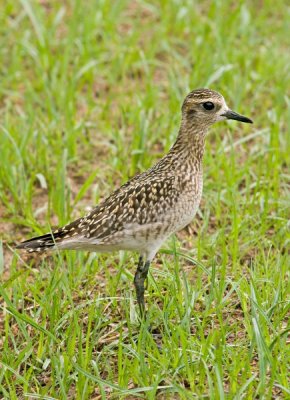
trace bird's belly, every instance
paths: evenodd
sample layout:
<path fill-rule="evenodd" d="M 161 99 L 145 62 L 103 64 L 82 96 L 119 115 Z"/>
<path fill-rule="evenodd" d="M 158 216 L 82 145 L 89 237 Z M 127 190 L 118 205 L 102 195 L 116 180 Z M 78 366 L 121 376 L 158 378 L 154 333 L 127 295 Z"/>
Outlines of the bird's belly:
<path fill-rule="evenodd" d="M 94 238 L 90 238 L 90 245 L 99 251 L 129 250 L 134 251 L 141 251 L 148 247 L 155 246 L 156 243 L 162 243 L 167 232 L 163 223 L 159 222 L 154 222 L 142 225 L 137 223 L 129 223 L 124 225 L 124 229 L 114 233 L 102 239 Z"/>

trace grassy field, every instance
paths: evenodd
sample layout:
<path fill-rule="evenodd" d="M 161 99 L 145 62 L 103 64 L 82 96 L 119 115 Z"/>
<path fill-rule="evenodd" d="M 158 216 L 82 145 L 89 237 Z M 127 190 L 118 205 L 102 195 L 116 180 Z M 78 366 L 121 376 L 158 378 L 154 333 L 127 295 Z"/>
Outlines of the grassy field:
<path fill-rule="evenodd" d="M 246 1 L 108 1 L 5 0 L 1 5 L 0 22 L 0 135 L 0 224 L 2 240 L 0 244 L 1 302 L 0 327 L 0 397 L 4 399 L 265 399 L 289 399 L 289 255 L 289 192 L 290 138 L 287 128 L 290 113 L 289 32 L 289 11 L 284 0 Z M 178 132 L 181 102 L 189 91 L 199 87 L 208 87 L 222 92 L 231 108 L 255 120 L 252 126 L 232 122 L 216 124 L 208 137 L 204 162 L 204 194 L 198 215 L 191 225 L 166 243 L 152 265 L 146 298 L 152 335 L 145 324 L 139 326 L 133 283 L 137 255 L 123 252 L 107 255 L 67 252 L 45 256 L 28 256 L 13 249 L 17 242 L 42 233 L 82 215 L 128 178 L 152 165 L 170 148 Z"/>

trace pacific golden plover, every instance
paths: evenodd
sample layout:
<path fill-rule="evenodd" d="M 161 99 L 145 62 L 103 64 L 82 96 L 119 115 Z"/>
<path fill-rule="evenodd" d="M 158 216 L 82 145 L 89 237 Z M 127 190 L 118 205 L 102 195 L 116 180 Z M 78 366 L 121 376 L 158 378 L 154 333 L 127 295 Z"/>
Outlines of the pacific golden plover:
<path fill-rule="evenodd" d="M 104 252 L 119 250 L 128 250 L 138 252 L 140 256 L 134 279 L 138 304 L 142 317 L 145 309 L 144 300 L 144 282 L 147 276 L 150 263 L 163 242 L 173 233 L 183 228 L 190 223 L 195 215 L 201 200 L 203 182 L 202 171 L 202 162 L 204 151 L 205 137 L 210 126 L 216 122 L 228 119 L 232 119 L 248 123 L 253 123 L 250 119 L 229 109 L 222 95 L 209 89 L 197 89 L 188 94 L 183 103 L 181 125 L 177 139 L 167 155 L 166 155 L 150 169 L 134 177 L 115 191 L 88 214 L 50 233 L 24 241 L 16 247 L 22 248 L 30 252 L 39 252 L 51 249 L 65 249 Z"/>

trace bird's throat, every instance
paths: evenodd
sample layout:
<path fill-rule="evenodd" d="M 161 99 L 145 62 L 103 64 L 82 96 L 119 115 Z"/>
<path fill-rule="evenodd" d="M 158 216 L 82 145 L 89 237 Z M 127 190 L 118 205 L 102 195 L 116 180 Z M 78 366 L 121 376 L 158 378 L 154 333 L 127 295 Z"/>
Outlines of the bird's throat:
<path fill-rule="evenodd" d="M 194 160 L 197 162 L 201 163 L 204 154 L 205 144 L 205 138 L 207 131 L 207 129 L 193 125 L 187 125 L 182 122 L 177 139 L 171 150 L 171 151 L 175 152 L 179 155 L 180 159 Z"/>

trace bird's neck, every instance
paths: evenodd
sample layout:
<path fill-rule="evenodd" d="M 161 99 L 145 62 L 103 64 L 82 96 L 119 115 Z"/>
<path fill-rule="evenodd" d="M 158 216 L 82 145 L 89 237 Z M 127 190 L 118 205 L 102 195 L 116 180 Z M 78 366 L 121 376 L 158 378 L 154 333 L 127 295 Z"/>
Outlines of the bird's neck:
<path fill-rule="evenodd" d="M 179 158 L 181 162 L 186 160 L 190 160 L 201 165 L 205 147 L 205 138 L 207 131 L 207 127 L 200 126 L 190 121 L 182 120 L 181 125 L 177 139 L 171 149 L 171 152 L 174 152 Z"/>

